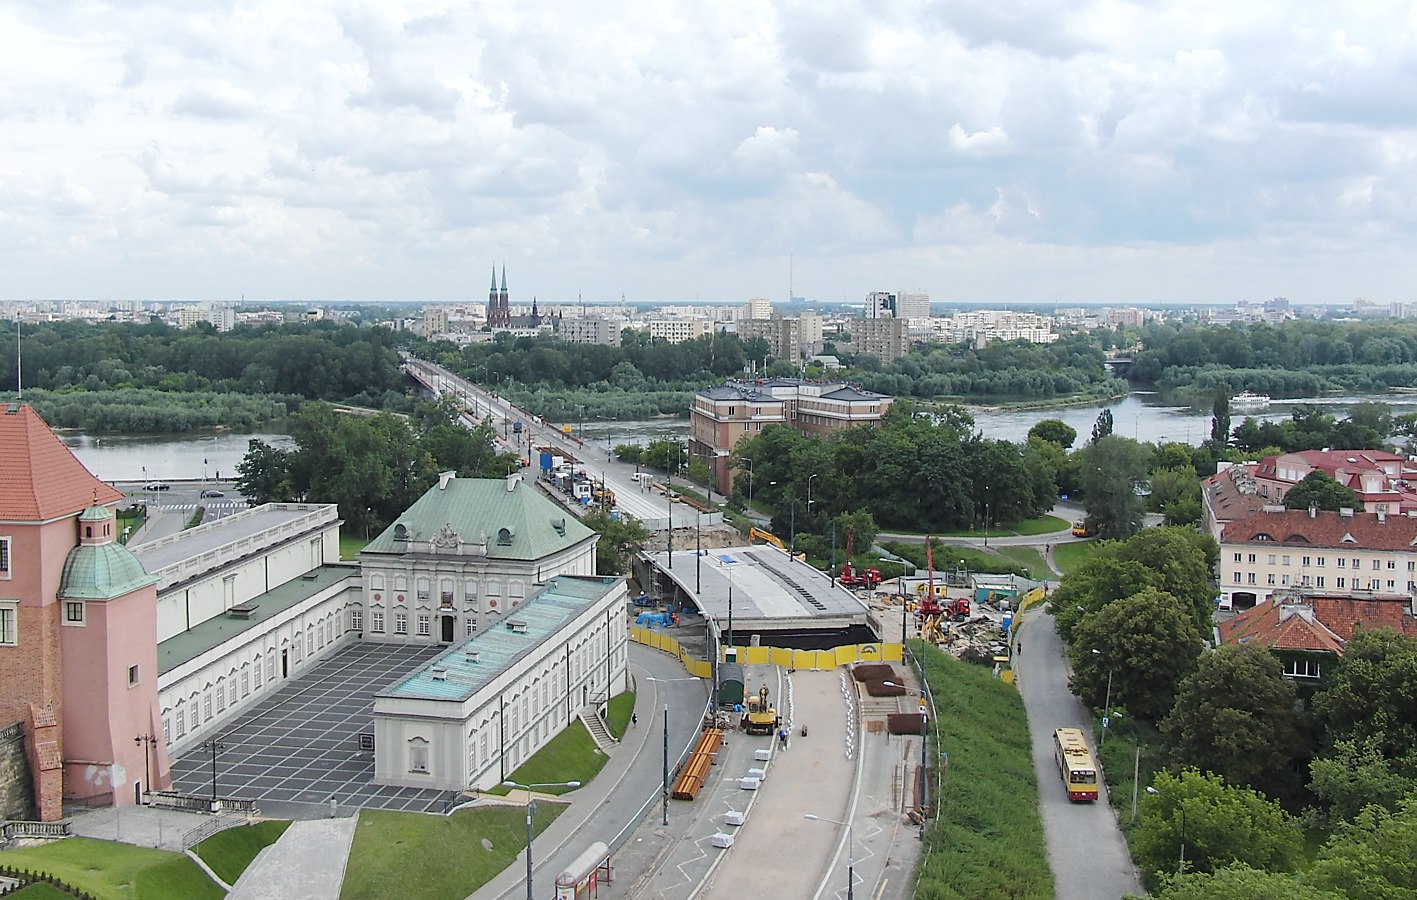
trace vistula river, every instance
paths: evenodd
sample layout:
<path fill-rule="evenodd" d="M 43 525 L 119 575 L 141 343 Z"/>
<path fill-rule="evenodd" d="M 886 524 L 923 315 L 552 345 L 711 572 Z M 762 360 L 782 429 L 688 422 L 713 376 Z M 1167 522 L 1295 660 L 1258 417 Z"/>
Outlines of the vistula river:
<path fill-rule="evenodd" d="M 91 471 L 105 481 L 129 481 L 232 478 L 253 437 L 282 449 L 295 446 L 289 435 L 218 433 L 171 435 L 92 435 L 70 432 L 62 434 L 65 442 Z M 973 411 L 976 426 L 987 438 L 1020 441 L 1038 420 L 1059 418 L 1078 431 L 1077 446 L 1086 441 L 1100 412 L 1105 408 L 1112 410 L 1115 434 L 1150 442 L 1178 442 L 1197 445 L 1209 436 L 1211 410 L 1179 406 L 1154 393 L 1134 392 L 1117 401 L 1073 407 L 1019 411 L 982 409 Z M 662 438 L 685 438 L 688 426 L 687 419 L 666 418 L 640 421 L 592 421 L 568 423 L 591 446 L 643 443 Z M 1275 401 L 1268 409 L 1250 413 L 1232 412 L 1232 423 L 1237 426 L 1247 415 L 1262 419 L 1287 419 L 1296 406 L 1319 406 L 1341 419 L 1356 402 L 1375 401 L 1386 403 L 1394 414 L 1417 412 L 1417 394 L 1384 394 L 1339 396 Z"/>

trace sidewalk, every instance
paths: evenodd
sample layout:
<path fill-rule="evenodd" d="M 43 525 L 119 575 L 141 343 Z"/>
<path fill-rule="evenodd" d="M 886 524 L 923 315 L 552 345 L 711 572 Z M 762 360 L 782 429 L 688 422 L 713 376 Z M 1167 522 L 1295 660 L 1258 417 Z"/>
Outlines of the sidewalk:
<path fill-rule="evenodd" d="M 228 900 L 279 900 L 297 896 L 305 900 L 339 900 L 344 873 L 357 822 L 357 816 L 293 822 L 276 843 L 262 849 L 227 895 Z"/>

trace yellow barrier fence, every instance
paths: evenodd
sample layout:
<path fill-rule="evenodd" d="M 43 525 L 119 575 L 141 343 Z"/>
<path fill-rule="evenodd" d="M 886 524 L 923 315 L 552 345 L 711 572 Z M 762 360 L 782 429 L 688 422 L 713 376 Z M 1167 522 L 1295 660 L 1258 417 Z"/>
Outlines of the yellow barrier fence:
<path fill-rule="evenodd" d="M 902 644 L 883 642 L 847 645 L 827 650 L 803 650 L 765 646 L 736 647 L 738 663 L 748 665 L 774 665 L 785 668 L 807 670 L 827 670 L 860 662 L 898 662 L 903 659 Z M 703 678 L 711 677 L 712 669 L 710 662 L 696 657 L 686 652 L 675 638 L 652 629 L 639 626 L 630 626 L 630 639 L 636 642 L 662 651 L 679 658 L 690 675 Z"/>

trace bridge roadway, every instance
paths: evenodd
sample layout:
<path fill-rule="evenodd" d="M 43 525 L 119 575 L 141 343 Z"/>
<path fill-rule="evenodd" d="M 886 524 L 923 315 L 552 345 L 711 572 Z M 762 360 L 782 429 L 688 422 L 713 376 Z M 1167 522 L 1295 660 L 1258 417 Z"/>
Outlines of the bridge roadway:
<path fill-rule="evenodd" d="M 616 505 L 619 510 L 640 520 L 650 530 L 663 529 L 672 517 L 674 528 L 691 528 L 701 523 L 699 510 L 681 503 L 670 503 L 662 492 L 633 479 L 637 466 L 614 459 L 610 455 L 549 423 L 543 423 L 539 418 L 436 364 L 410 358 L 405 360 L 405 371 L 436 395 L 450 394 L 475 410 L 477 420 L 490 419 L 495 429 L 500 429 L 503 436 L 497 439 L 501 448 L 529 459 L 533 476 L 539 463 L 534 448 L 549 446 L 577 459 L 592 477 L 603 479 L 616 496 Z M 523 432 L 519 435 L 512 430 L 516 422 L 523 422 Z"/>

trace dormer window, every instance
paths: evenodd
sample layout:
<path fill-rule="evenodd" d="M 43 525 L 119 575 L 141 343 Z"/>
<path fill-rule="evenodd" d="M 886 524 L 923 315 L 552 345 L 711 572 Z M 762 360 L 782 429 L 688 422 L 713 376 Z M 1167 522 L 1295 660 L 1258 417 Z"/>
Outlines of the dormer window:
<path fill-rule="evenodd" d="M 1270 535 L 1266 533 L 1260 533 L 1255 535 L 1254 539 L 1257 541 L 1274 541 L 1274 538 Z"/>
<path fill-rule="evenodd" d="M 498 530 L 497 537 L 497 544 L 500 546 L 511 546 L 513 538 L 513 532 L 509 529 L 504 527 Z"/>

